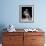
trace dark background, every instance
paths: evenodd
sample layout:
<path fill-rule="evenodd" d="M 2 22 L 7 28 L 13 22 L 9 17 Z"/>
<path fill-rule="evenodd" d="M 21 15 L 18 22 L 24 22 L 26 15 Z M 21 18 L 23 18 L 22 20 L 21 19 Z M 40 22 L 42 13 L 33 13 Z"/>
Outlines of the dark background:
<path fill-rule="evenodd" d="M 31 19 L 32 17 L 32 7 L 22 7 L 22 18 L 26 18 L 25 14 L 24 16 L 23 13 L 25 10 L 26 9 L 28 9 Z"/>

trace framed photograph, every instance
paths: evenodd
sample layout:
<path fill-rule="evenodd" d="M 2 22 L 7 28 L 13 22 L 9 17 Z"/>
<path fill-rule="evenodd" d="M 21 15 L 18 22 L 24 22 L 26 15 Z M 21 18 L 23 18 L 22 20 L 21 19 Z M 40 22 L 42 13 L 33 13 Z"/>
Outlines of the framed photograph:
<path fill-rule="evenodd" d="M 19 21 L 22 22 L 34 22 L 34 5 L 19 5 Z"/>

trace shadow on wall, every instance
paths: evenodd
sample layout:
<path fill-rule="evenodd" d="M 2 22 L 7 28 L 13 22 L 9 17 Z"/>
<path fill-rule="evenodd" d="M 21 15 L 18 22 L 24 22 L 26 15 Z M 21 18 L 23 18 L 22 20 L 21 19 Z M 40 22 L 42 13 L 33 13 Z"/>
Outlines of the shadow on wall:
<path fill-rule="evenodd" d="M 7 31 L 3 29 L 6 28 L 4 24 L 0 24 L 0 43 L 2 43 L 2 40 L 3 32 Z"/>

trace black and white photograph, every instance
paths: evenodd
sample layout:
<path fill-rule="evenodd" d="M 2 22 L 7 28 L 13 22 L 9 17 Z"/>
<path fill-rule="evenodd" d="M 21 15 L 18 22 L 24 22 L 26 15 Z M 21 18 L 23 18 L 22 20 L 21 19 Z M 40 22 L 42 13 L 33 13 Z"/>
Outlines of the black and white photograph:
<path fill-rule="evenodd" d="M 34 6 L 32 5 L 21 5 L 20 8 L 20 14 L 19 12 L 20 16 L 20 22 L 33 22 L 34 20 Z"/>

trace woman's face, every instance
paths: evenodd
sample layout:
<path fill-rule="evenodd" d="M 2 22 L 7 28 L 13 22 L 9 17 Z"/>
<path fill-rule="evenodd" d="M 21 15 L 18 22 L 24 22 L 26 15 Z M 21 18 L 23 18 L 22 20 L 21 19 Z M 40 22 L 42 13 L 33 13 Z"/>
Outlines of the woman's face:
<path fill-rule="evenodd" d="M 30 16 L 29 15 L 28 9 L 24 9 L 26 10 L 22 13 L 26 16 Z"/>

